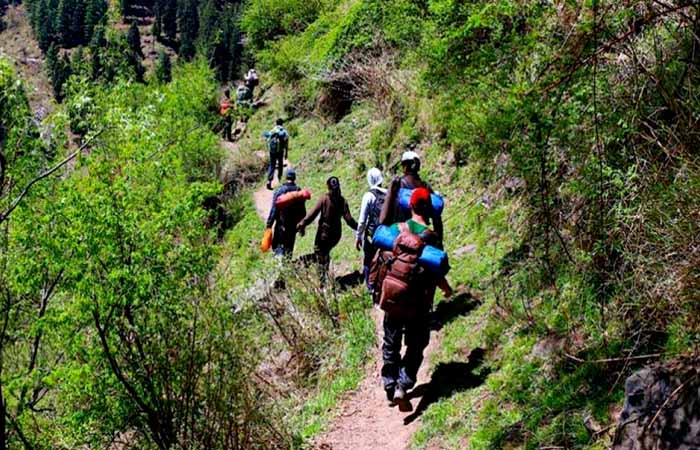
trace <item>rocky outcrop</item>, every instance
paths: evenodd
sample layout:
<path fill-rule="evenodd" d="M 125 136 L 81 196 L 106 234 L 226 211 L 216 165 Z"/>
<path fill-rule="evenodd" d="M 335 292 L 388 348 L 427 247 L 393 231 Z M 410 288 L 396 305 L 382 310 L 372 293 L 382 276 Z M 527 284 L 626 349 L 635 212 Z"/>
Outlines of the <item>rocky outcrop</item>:
<path fill-rule="evenodd" d="M 619 419 L 613 450 L 700 450 L 700 359 L 676 361 L 670 364 L 650 366 L 635 373 L 626 380 L 625 389 L 625 403 Z"/>

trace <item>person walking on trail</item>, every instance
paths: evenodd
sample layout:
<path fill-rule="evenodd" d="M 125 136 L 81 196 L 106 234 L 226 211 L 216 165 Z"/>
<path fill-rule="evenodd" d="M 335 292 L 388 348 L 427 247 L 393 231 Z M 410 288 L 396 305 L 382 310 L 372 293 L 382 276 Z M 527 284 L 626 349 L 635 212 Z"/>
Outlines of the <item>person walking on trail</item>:
<path fill-rule="evenodd" d="M 254 68 L 251 68 L 246 74 L 244 78 L 245 83 L 246 87 L 250 90 L 250 96 L 252 101 L 254 96 L 254 92 L 255 88 L 259 85 L 259 76 Z"/>
<path fill-rule="evenodd" d="M 355 244 L 356 248 L 363 251 L 363 271 L 365 283 L 368 289 L 371 293 L 372 289 L 369 281 L 370 267 L 378 248 L 371 242 L 379 222 L 379 218 L 385 201 L 387 190 L 382 187 L 383 179 L 381 171 L 377 168 L 373 168 L 368 171 L 367 180 L 370 190 L 363 195 Z"/>
<path fill-rule="evenodd" d="M 338 243 L 342 236 L 342 230 L 341 217 L 352 230 L 357 230 L 358 224 L 352 216 L 347 202 L 342 195 L 339 179 L 333 175 L 326 181 L 328 192 L 321 197 L 309 213 L 297 224 L 297 230 L 303 235 L 307 226 L 320 216 L 314 244 L 314 259 L 321 269 L 322 283 L 326 281 L 330 263 L 330 252 Z"/>
<path fill-rule="evenodd" d="M 305 217 L 306 213 L 305 203 L 303 201 L 294 203 L 280 209 L 276 205 L 277 200 L 285 194 L 302 190 L 296 185 L 296 171 L 291 168 L 286 171 L 286 182 L 276 190 L 273 196 L 271 208 L 266 224 L 267 228 L 274 228 L 272 244 L 272 248 L 275 256 L 292 256 L 296 238 L 296 225 Z"/>
<path fill-rule="evenodd" d="M 399 191 L 401 188 L 414 189 L 423 187 L 432 193 L 433 191 L 429 184 L 422 180 L 419 174 L 420 168 L 420 162 L 419 155 L 414 151 L 410 150 L 402 153 L 401 164 L 403 171 L 403 175 L 394 179 L 391 184 L 379 220 L 381 224 L 389 226 L 398 222 L 403 222 L 410 218 L 408 213 L 402 211 L 399 205 Z M 442 248 L 443 234 L 443 224 L 441 216 L 434 217 L 433 230 L 437 237 L 436 247 Z"/>
<path fill-rule="evenodd" d="M 224 122 L 224 127 L 223 134 L 225 139 L 230 142 L 232 141 L 232 136 L 233 114 L 234 104 L 230 97 L 230 91 L 227 87 L 224 92 L 224 97 L 220 104 L 220 113 L 223 118 Z"/>
<path fill-rule="evenodd" d="M 267 176 L 268 181 L 266 186 L 268 190 L 272 190 L 272 182 L 274 178 L 275 171 L 277 171 L 279 181 L 281 182 L 284 164 L 284 160 L 288 158 L 288 147 L 289 135 L 285 128 L 283 119 L 277 118 L 275 127 L 271 130 L 264 133 L 264 137 L 267 139 L 269 154 L 269 162 Z"/>
<path fill-rule="evenodd" d="M 406 221 L 392 225 L 393 229 L 399 233 L 382 285 L 380 305 L 385 312 L 383 322 L 383 363 L 381 375 L 387 398 L 392 405 L 398 404 L 400 411 L 411 411 L 411 406 L 406 394 L 416 384 L 418 371 L 423 359 L 423 352 L 430 340 L 430 325 L 429 318 L 436 287 L 440 287 L 446 297 L 452 296 L 452 289 L 444 276 L 438 277 L 418 266 L 418 259 L 425 245 L 435 246 L 439 237 L 429 227 L 429 220 L 432 215 L 432 206 L 429 189 L 421 187 L 414 190 L 410 199 L 411 218 Z M 406 347 L 403 358 L 401 357 L 402 339 Z"/>
<path fill-rule="evenodd" d="M 252 92 L 245 84 L 241 83 L 236 90 L 236 105 L 250 107 L 252 106 L 252 98 L 253 100 Z"/>

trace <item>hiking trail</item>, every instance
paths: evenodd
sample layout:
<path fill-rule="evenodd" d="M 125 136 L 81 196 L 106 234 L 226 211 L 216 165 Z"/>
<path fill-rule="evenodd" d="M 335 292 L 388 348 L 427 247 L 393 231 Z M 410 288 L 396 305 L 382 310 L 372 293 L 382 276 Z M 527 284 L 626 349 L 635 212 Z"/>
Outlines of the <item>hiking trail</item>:
<path fill-rule="evenodd" d="M 419 425 L 420 419 L 414 416 L 415 410 L 422 397 L 423 388 L 430 380 L 430 356 L 439 345 L 439 337 L 432 331 L 430 343 L 424 351 L 424 361 L 419 370 L 416 388 L 408 394 L 414 410 L 410 412 L 400 412 L 397 406 L 389 407 L 380 379 L 381 364 L 382 324 L 383 313 L 377 309 L 373 309 L 371 314 L 375 324 L 377 343 L 373 349 L 367 372 L 358 389 L 348 394 L 338 407 L 339 414 L 330 424 L 326 433 L 316 439 L 315 450 L 404 450 L 410 447 L 412 437 Z"/>

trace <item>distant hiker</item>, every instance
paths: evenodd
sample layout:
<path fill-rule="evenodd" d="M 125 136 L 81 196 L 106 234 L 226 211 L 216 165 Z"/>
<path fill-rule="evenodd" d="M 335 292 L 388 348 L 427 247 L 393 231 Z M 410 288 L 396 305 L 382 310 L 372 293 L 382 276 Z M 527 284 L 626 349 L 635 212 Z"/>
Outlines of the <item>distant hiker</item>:
<path fill-rule="evenodd" d="M 436 287 L 440 287 L 446 297 L 452 296 L 452 290 L 444 276 L 438 278 L 422 268 L 418 263 L 419 256 L 426 245 L 436 245 L 439 237 L 427 226 L 432 213 L 430 191 L 426 188 L 418 188 L 413 191 L 410 199 L 411 219 L 391 226 L 399 233 L 386 267 L 386 273 L 382 282 L 380 305 L 385 312 L 383 323 L 384 334 L 383 341 L 383 366 L 381 370 L 382 379 L 388 400 L 404 411 L 410 410 L 411 406 L 405 393 L 415 385 L 418 371 L 423 359 L 423 351 L 428 344 L 430 336 L 430 323 L 429 319 Z M 406 346 L 405 355 L 401 358 L 402 339 Z"/>
<path fill-rule="evenodd" d="M 326 282 L 330 261 L 330 252 L 338 243 L 342 235 L 341 217 L 352 230 L 357 230 L 357 223 L 352 216 L 347 202 L 342 195 L 339 181 L 337 177 L 333 176 L 326 181 L 328 192 L 321 197 L 313 208 L 297 226 L 297 230 L 303 235 L 306 227 L 320 215 L 314 246 L 314 257 L 322 272 L 322 282 Z"/>
<path fill-rule="evenodd" d="M 242 106 L 248 107 L 252 107 L 252 101 L 253 99 L 252 92 L 245 84 L 241 84 L 237 87 L 236 94 L 236 104 Z"/>
<path fill-rule="evenodd" d="M 306 210 L 304 201 L 295 202 L 283 208 L 279 208 L 275 205 L 278 199 L 285 194 L 302 190 L 296 184 L 296 171 L 291 168 L 286 171 L 286 182 L 276 190 L 273 196 L 271 208 L 267 221 L 267 228 L 272 228 L 274 224 L 272 248 L 276 256 L 291 256 L 294 248 L 297 230 L 296 225 L 306 216 Z"/>
<path fill-rule="evenodd" d="M 220 114 L 223 118 L 224 122 L 224 128 L 223 132 L 224 138 L 229 141 L 232 141 L 232 130 L 233 118 L 232 116 L 234 105 L 230 97 L 230 91 L 227 87 L 224 92 L 224 97 L 220 104 Z"/>
<path fill-rule="evenodd" d="M 387 190 L 381 187 L 383 180 L 382 172 L 377 168 L 373 168 L 368 171 L 367 180 L 370 190 L 363 195 L 355 244 L 358 250 L 362 249 L 364 254 L 363 263 L 363 269 L 364 277 L 367 288 L 371 291 L 372 289 L 369 282 L 370 267 L 378 248 L 372 242 L 372 238 L 376 229 L 379 224 L 379 219 L 385 200 Z"/>
<path fill-rule="evenodd" d="M 379 219 L 381 224 L 386 225 L 391 225 L 398 222 L 403 222 L 410 218 L 410 213 L 402 211 L 399 205 L 399 191 L 401 188 L 414 189 L 424 187 L 433 192 L 429 184 L 423 181 L 419 175 L 420 167 L 420 159 L 416 152 L 410 150 L 403 153 L 401 160 L 401 164 L 403 171 L 403 175 L 394 179 L 391 185 Z M 435 214 L 433 226 L 435 234 L 439 237 L 435 246 L 442 249 L 443 233 L 443 225 L 441 216 Z"/>
<path fill-rule="evenodd" d="M 283 119 L 277 118 L 275 127 L 271 130 L 264 133 L 264 137 L 267 139 L 269 154 L 269 162 L 267 176 L 268 180 L 267 185 L 267 189 L 272 190 L 272 182 L 274 178 L 275 170 L 277 170 L 278 180 L 281 182 L 284 164 L 284 160 L 288 158 L 288 147 L 289 135 L 285 128 Z"/>
<path fill-rule="evenodd" d="M 255 69 L 251 68 L 246 74 L 244 78 L 245 84 L 250 91 L 251 101 L 254 96 L 254 92 L 255 88 L 259 85 L 259 77 Z"/>

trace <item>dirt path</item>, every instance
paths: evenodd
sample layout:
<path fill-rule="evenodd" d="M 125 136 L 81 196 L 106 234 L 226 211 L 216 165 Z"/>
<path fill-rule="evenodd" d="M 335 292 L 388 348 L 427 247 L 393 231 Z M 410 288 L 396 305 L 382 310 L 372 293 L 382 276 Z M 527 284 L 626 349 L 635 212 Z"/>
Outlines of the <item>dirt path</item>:
<path fill-rule="evenodd" d="M 340 414 L 330 426 L 328 432 L 317 440 L 316 446 L 317 450 L 403 450 L 410 447 L 411 439 L 421 420 L 413 420 L 405 424 L 406 419 L 411 419 L 412 412 L 400 412 L 397 407 L 389 407 L 380 380 L 381 357 L 382 313 L 374 308 L 372 315 L 375 322 L 378 339 L 378 343 L 373 352 L 374 360 L 369 371 L 358 389 L 347 397 L 339 407 Z M 429 357 L 439 345 L 439 337 L 432 333 L 430 343 L 424 352 L 425 359 L 418 374 L 417 388 L 430 380 Z M 417 406 L 421 397 L 417 395 L 410 400 L 414 409 Z"/>
<path fill-rule="evenodd" d="M 259 216 L 265 221 L 267 220 L 272 201 L 274 190 L 268 190 L 265 184 L 262 184 L 253 194 L 253 198 L 256 210 Z M 285 160 L 285 171 L 287 167 L 295 167 L 287 160 Z M 276 189 L 278 185 L 276 179 L 273 183 L 273 188 Z"/>

